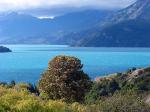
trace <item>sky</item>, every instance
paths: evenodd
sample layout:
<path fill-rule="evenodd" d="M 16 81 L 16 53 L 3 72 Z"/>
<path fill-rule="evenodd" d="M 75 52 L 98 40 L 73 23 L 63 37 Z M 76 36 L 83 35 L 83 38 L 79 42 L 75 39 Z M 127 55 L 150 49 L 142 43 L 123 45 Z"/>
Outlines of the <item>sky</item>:
<path fill-rule="evenodd" d="M 71 11 L 78 10 L 86 8 L 87 9 L 95 8 L 96 9 L 120 9 L 126 7 L 136 1 L 134 0 L 0 0 L 0 12 L 20 12 L 27 13 L 39 16 L 45 16 L 43 15 L 51 16 L 56 14 L 60 12 L 61 13 Z"/>

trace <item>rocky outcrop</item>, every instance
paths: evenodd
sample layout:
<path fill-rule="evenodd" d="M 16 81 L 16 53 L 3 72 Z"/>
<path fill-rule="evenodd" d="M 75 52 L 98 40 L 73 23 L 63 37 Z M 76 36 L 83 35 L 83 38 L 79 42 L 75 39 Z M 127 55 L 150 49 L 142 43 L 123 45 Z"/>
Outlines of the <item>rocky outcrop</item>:
<path fill-rule="evenodd" d="M 116 79 L 114 78 L 118 75 L 122 75 L 122 78 L 123 76 L 126 81 L 131 81 L 133 79 L 137 78 L 146 74 L 146 73 L 150 74 L 150 67 L 145 67 L 143 68 L 136 69 L 134 70 L 130 70 L 126 72 L 120 73 L 109 74 L 108 76 L 99 77 L 95 78 L 96 83 L 97 82 L 100 82 L 104 80 L 111 80 Z"/>
<path fill-rule="evenodd" d="M 9 48 L 2 46 L 0 46 L 0 53 L 8 52 L 12 52 Z"/>
<path fill-rule="evenodd" d="M 148 67 L 144 68 L 138 69 L 128 74 L 129 77 L 132 78 L 140 76 L 148 72 L 150 72 L 150 67 Z"/>

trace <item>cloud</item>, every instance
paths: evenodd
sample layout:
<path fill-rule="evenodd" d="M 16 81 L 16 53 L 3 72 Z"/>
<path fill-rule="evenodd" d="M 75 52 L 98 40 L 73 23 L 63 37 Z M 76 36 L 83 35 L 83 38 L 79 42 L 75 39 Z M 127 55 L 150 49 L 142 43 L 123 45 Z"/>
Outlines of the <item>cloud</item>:
<path fill-rule="evenodd" d="M 103 8 L 101 9 L 108 8 L 122 8 L 127 6 L 135 1 L 136 0 L 0 0 L 0 11 L 11 11 L 28 10 L 42 8 L 46 8 L 63 7 L 70 7 L 79 8 L 86 7 L 90 7 Z"/>

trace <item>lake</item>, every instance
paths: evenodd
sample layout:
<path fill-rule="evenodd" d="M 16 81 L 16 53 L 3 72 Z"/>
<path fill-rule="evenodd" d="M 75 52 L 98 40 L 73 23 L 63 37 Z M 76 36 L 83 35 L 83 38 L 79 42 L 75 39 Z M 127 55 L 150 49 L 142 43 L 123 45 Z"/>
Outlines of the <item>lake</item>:
<path fill-rule="evenodd" d="M 4 45 L 9 48 L 14 52 L 10 53 L 0 53 L 0 81 L 3 82 L 9 82 L 12 80 L 14 80 L 18 82 L 29 82 L 34 83 L 38 82 L 39 79 L 42 73 L 46 68 L 47 70 L 48 63 L 52 58 L 58 55 L 64 55 L 75 56 L 79 58 L 82 62 L 84 65 L 84 71 L 89 74 L 89 76 L 93 79 L 98 76 L 106 75 L 110 73 L 119 72 L 121 72 L 133 67 L 141 67 L 150 66 L 150 48 L 91 48 L 82 48 L 62 46 L 54 45 L 56 46 L 46 45 Z"/>

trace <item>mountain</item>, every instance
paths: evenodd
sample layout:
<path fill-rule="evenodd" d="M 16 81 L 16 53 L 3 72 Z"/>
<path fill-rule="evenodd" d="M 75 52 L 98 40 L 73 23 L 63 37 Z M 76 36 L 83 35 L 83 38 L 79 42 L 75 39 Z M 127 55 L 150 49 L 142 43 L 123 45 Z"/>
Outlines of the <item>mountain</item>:
<path fill-rule="evenodd" d="M 39 19 L 35 17 L 28 15 L 15 13 L 15 12 L 10 13 L 6 13 L 0 14 L 0 43 L 7 44 L 54 44 L 71 44 L 68 42 L 71 40 L 68 36 L 68 38 L 63 37 L 68 34 L 77 32 L 88 29 L 91 27 L 94 27 L 99 22 L 104 20 L 104 18 L 112 11 L 108 11 L 90 10 L 86 10 L 84 11 L 74 12 L 56 17 L 53 19 Z M 69 41 L 66 41 L 68 40 L 69 38 Z"/>
<path fill-rule="evenodd" d="M 47 34 L 49 30 L 48 29 L 49 21 L 51 20 L 44 20 L 44 21 L 28 15 L 26 15 L 15 13 L 11 13 L 7 14 L 1 14 L 0 17 L 0 43 L 24 43 L 28 41 L 30 42 L 35 39 L 36 39 L 36 42 L 40 41 L 42 42 L 45 40 L 39 37 Z"/>
<path fill-rule="evenodd" d="M 149 13 L 150 9 L 150 0 L 137 0 L 135 3 L 124 9 L 119 11 L 115 14 L 114 14 L 112 19 L 110 20 L 117 23 L 118 22 L 124 21 L 127 20 L 139 19 L 150 20 L 150 11 Z"/>
<path fill-rule="evenodd" d="M 119 11 L 112 15 L 107 18 L 103 24 L 103 25 L 96 28 L 98 30 L 92 30 L 94 29 L 87 30 L 86 34 L 84 33 L 86 35 L 82 35 L 83 39 L 81 39 L 74 45 L 77 46 L 88 46 L 107 47 L 150 47 L 150 11 L 149 13 L 150 7 L 150 0 L 139 0 L 135 2 L 135 3 L 128 7 L 124 9 Z M 77 38 L 80 34 L 76 34 Z M 90 33 L 87 32 L 91 31 L 90 32 Z"/>

